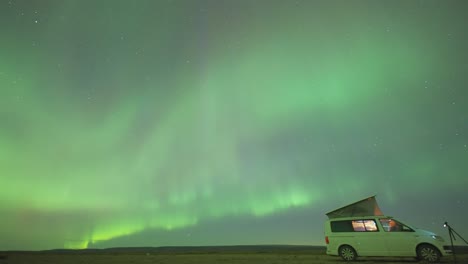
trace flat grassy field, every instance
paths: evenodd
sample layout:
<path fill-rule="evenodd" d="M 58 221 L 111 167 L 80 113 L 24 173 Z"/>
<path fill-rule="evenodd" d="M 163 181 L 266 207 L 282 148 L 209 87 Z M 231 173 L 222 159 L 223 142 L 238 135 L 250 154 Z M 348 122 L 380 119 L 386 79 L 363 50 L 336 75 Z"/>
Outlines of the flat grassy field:
<path fill-rule="evenodd" d="M 313 247 L 309 249 L 293 250 L 278 249 L 275 253 L 275 249 L 263 250 L 228 250 L 224 251 L 220 250 L 199 250 L 195 249 L 187 251 L 178 250 L 174 251 L 168 250 L 143 252 L 146 250 L 134 251 L 127 251 L 123 249 L 111 252 L 107 251 L 69 251 L 59 252 L 53 251 L 31 252 L 4 252 L 0 253 L 0 264 L 52 264 L 56 263 L 71 264 L 168 264 L 212 264 L 217 263 L 242 264 L 277 264 L 284 263 L 293 264 L 346 263 L 341 258 L 326 255 L 324 249 Z M 379 263 L 391 264 L 392 263 L 424 263 L 411 258 L 360 258 L 356 263 L 370 264 Z M 457 254 L 457 263 L 468 263 L 468 254 Z M 443 257 L 441 263 L 454 263 L 452 257 Z"/>

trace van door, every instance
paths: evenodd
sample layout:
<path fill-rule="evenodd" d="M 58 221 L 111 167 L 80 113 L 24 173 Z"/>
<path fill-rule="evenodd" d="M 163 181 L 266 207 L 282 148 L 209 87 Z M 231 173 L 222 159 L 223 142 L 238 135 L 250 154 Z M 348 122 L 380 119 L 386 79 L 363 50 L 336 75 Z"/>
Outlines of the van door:
<path fill-rule="evenodd" d="M 380 219 L 380 222 L 383 228 L 385 235 L 386 246 L 387 246 L 389 252 L 389 256 L 416 256 L 417 234 L 413 229 L 405 225 L 400 222 L 393 219 Z"/>
<path fill-rule="evenodd" d="M 375 219 L 366 219 L 364 220 L 353 220 L 352 224 L 354 231 L 354 245 L 358 255 L 361 256 L 387 256 L 388 254 L 387 246 L 384 237 L 386 233 L 378 228 L 377 223 Z"/>

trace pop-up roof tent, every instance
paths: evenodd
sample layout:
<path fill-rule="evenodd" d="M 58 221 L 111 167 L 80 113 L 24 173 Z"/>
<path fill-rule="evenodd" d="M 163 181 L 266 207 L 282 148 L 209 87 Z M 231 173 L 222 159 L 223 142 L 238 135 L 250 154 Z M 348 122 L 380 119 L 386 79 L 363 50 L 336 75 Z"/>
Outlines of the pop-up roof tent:
<path fill-rule="evenodd" d="M 329 219 L 342 217 L 365 216 L 369 216 L 373 215 L 375 216 L 380 215 L 384 215 L 383 214 L 379 207 L 374 194 L 374 196 L 369 197 L 359 201 L 337 209 L 326 214 Z"/>

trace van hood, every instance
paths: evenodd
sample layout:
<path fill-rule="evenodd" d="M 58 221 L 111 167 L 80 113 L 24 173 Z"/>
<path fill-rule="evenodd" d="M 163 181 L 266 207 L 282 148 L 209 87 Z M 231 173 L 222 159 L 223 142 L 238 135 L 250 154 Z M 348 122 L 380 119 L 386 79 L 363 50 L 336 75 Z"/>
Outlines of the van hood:
<path fill-rule="evenodd" d="M 438 235 L 433 232 L 421 229 L 416 229 L 416 233 L 420 235 L 420 236 L 431 237 L 431 238 L 436 240 L 440 242 L 445 242 L 444 238 L 443 237 Z"/>
<path fill-rule="evenodd" d="M 436 234 L 430 231 L 422 229 L 416 228 L 416 232 L 420 234 L 420 235 L 431 236 L 436 236 Z"/>

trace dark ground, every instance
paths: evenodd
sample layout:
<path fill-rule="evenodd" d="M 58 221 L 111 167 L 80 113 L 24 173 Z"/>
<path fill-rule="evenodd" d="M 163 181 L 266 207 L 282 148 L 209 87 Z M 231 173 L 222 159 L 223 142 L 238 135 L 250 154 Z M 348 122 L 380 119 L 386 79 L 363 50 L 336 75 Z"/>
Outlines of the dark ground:
<path fill-rule="evenodd" d="M 149 248 L 114 248 L 110 249 L 66 250 L 31 251 L 12 251 L 0 252 L 0 264 L 47 264 L 51 263 L 76 264 L 122 264 L 126 263 L 143 264 L 168 263 L 181 264 L 212 264 L 216 263 L 249 264 L 272 264 L 289 263 L 293 264 L 312 263 L 346 263 L 341 258 L 325 255 L 325 247 L 301 246 L 233 246 L 229 247 L 171 247 Z M 389 264 L 396 263 L 421 263 L 412 258 L 361 258 L 354 263 L 370 264 L 379 263 Z M 468 247 L 457 248 L 456 264 L 468 264 Z M 455 263 L 452 257 L 443 257 L 440 263 Z"/>

